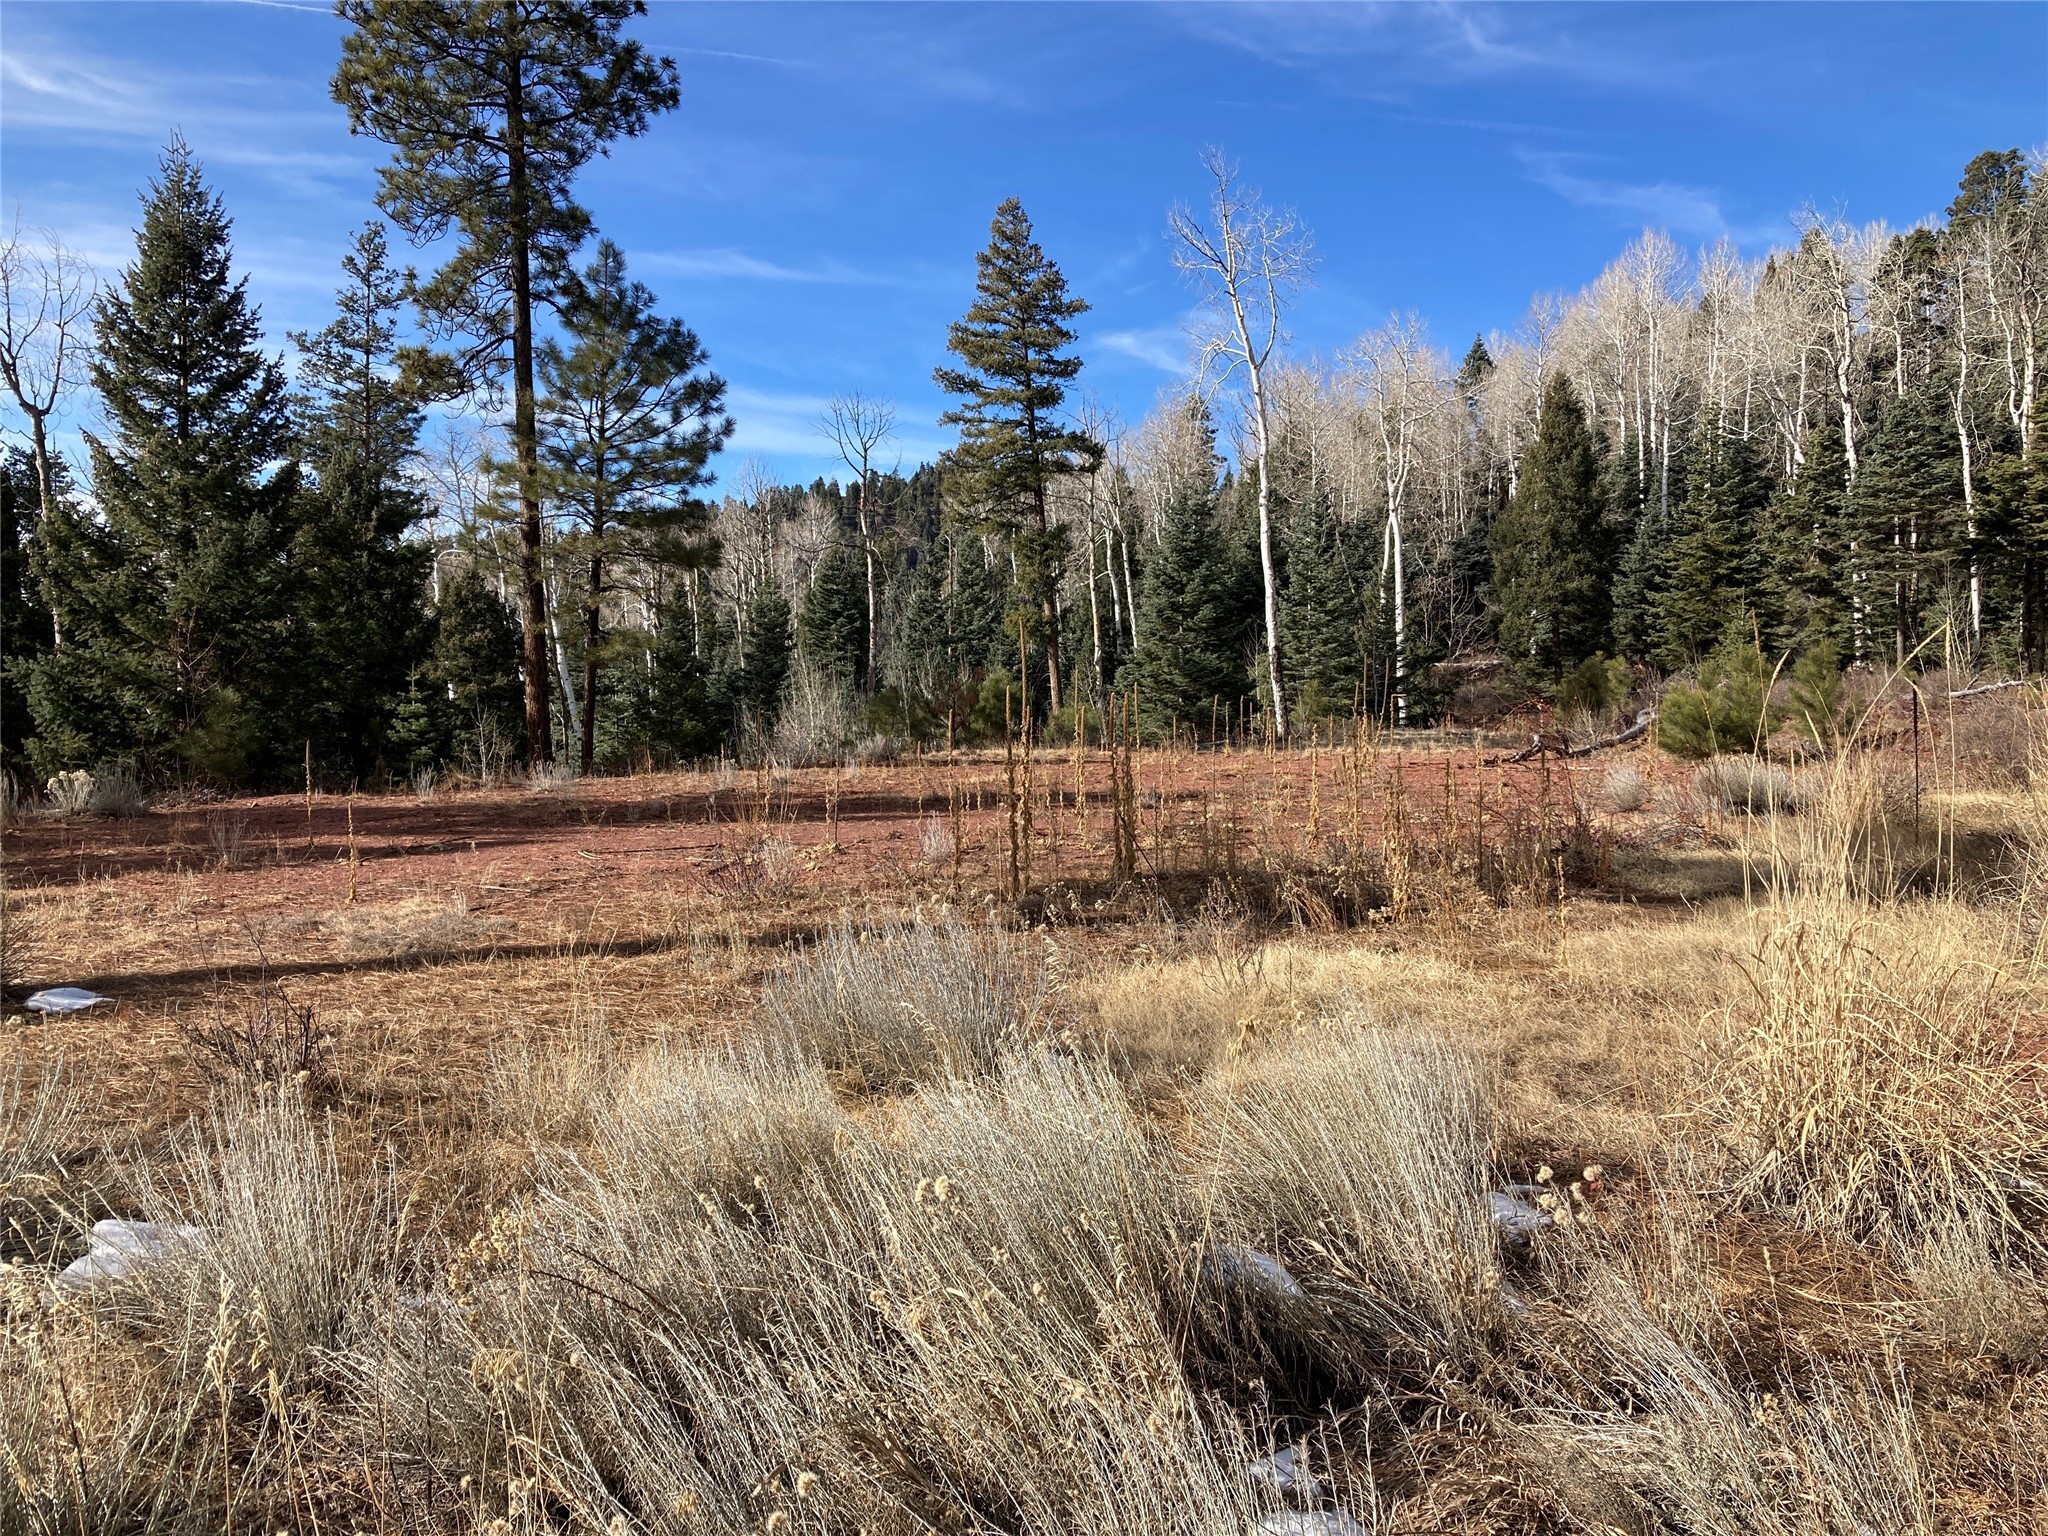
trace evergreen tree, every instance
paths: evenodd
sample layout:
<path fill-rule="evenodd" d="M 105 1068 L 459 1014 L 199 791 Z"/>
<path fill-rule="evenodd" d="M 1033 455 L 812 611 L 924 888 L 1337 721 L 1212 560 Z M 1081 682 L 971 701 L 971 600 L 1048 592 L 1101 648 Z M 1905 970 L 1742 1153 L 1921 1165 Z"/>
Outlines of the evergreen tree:
<path fill-rule="evenodd" d="M 2048 666 L 2048 388 L 2036 392 L 2027 452 L 2002 456 L 1987 473 L 1982 525 L 1977 546 L 1978 558 L 2008 574 L 2015 601 L 2017 655 L 2026 671 L 2038 673 Z"/>
<path fill-rule="evenodd" d="M 1765 513 L 1763 543 L 1764 608 L 1773 623 L 1767 637 L 1778 650 L 1803 651 L 1827 642 L 1842 654 L 1853 654 L 1850 599 L 1849 542 L 1846 508 L 1846 461 L 1840 430 L 1824 424 L 1811 428 L 1802 444 L 1803 458 L 1789 487 L 1770 504 Z"/>
<path fill-rule="evenodd" d="M 351 130 L 393 145 L 395 159 L 381 171 L 380 207 L 416 239 L 457 231 L 457 253 L 417 292 L 422 310 L 436 329 L 470 342 L 436 369 L 450 391 L 511 371 L 513 407 L 511 430 L 518 490 L 527 749 L 533 762 L 551 760 L 533 318 L 535 306 L 552 295 L 591 222 L 570 194 L 576 172 L 617 138 L 636 136 L 680 99 L 675 65 L 620 37 L 624 21 L 645 13 L 642 0 L 341 0 L 338 13 L 351 25 L 332 91 L 350 115 Z"/>
<path fill-rule="evenodd" d="M 1361 613 L 1356 586 L 1351 577 L 1326 496 L 1318 495 L 1294 507 L 1288 520 L 1280 623 L 1287 692 L 1299 717 L 1303 722 L 1349 714 L 1362 675 L 1360 643 Z"/>
<path fill-rule="evenodd" d="M 1612 592 L 1614 641 L 1619 655 L 1630 660 L 1647 661 L 1657 652 L 1672 557 L 1672 516 L 1654 504 L 1642 513 L 1618 563 Z"/>
<path fill-rule="evenodd" d="M 1675 511 L 1669 536 L 1669 556 L 1656 597 L 1657 661 L 1668 670 L 1678 670 L 1699 660 L 1718 642 L 1732 618 L 1756 615 L 1762 595 L 1758 548 L 1762 514 L 1769 500 L 1769 488 L 1753 445 L 1741 437 L 1713 434 L 1690 459 L 1687 493 Z"/>
<path fill-rule="evenodd" d="M 739 695 L 764 729 L 772 728 L 789 674 L 794 646 L 790 607 L 778 583 L 771 576 L 756 589 L 745 612 L 743 628 L 743 659 Z"/>
<path fill-rule="evenodd" d="M 12 448 L 0 460 L 0 662 L 5 668 L 4 686 L 12 692 L 18 679 L 26 679 L 35 661 L 50 652 L 54 637 L 51 616 L 30 571 L 30 550 L 44 493 L 33 454 Z M 27 722 L 20 709 L 0 710 L 0 772 L 14 769 L 25 744 Z M 52 458 L 54 499 L 70 500 L 61 460 Z"/>
<path fill-rule="evenodd" d="M 283 659 L 298 470 L 275 465 L 291 448 L 284 376 L 259 350 L 260 322 L 242 283 L 231 278 L 230 221 L 184 144 L 172 144 L 146 197 L 135 261 L 100 301 L 92 381 L 102 400 L 108 436 L 88 435 L 97 515 L 64 508 L 41 529 L 39 557 L 51 603 L 64 615 L 65 644 L 31 667 L 26 693 L 37 734 L 30 750 L 49 771 L 112 756 L 174 757 L 216 779 L 239 780 L 262 774 L 275 741 L 276 683 Z"/>
<path fill-rule="evenodd" d="M 1056 599 L 1067 552 L 1067 529 L 1051 518 L 1051 486 L 1063 474 L 1090 472 L 1100 463 L 1103 448 L 1084 433 L 1059 423 L 1060 406 L 1083 361 L 1067 352 L 1076 339 L 1067 322 L 1088 310 L 1085 302 L 1068 296 L 1064 275 L 1037 244 L 1021 202 L 1011 197 L 998 208 L 987 248 L 977 255 L 977 297 L 964 318 L 950 328 L 947 345 L 964 366 L 935 369 L 938 386 L 966 402 L 941 416 L 941 422 L 961 428 L 960 444 L 945 459 L 948 483 L 963 504 L 974 506 L 981 525 L 1006 537 L 1016 562 L 1022 633 L 1047 647 L 1051 708 L 1060 708 L 1061 667 Z"/>
<path fill-rule="evenodd" d="M 682 322 L 657 316 L 652 291 L 626 277 L 623 254 L 606 240 L 583 273 L 565 282 L 560 308 L 567 342 L 552 339 L 541 346 L 539 415 L 544 487 L 563 528 L 555 542 L 559 555 L 576 569 L 582 590 L 583 697 L 596 699 L 604 656 L 603 605 L 619 561 L 675 572 L 700 567 L 715 558 L 717 547 L 703 536 L 709 510 L 691 494 L 709 482 L 708 461 L 734 429 L 723 409 L 725 383 L 703 368 L 707 357 L 696 335 Z M 593 768 L 597 710 L 584 709 L 578 762 L 585 773 Z"/>
<path fill-rule="evenodd" d="M 418 403 L 394 376 L 396 314 L 402 302 L 402 276 L 391 269 L 381 226 L 365 225 L 342 262 L 347 281 L 337 295 L 337 318 L 316 335 L 292 334 L 301 355 L 298 438 L 303 462 L 312 479 L 302 500 L 291 559 L 297 578 L 293 620 L 295 734 L 308 739 L 317 755 L 358 775 L 367 772 L 381 745 L 387 716 L 423 658 L 426 639 L 424 592 L 431 550 L 406 538 L 427 510 L 422 495 L 406 475 L 422 419 Z"/>
<path fill-rule="evenodd" d="M 1869 454 L 1849 498 L 1849 516 L 1857 547 L 1850 561 L 1864 598 L 1860 656 L 1887 649 L 1902 664 L 1921 642 L 1927 607 L 1940 590 L 1947 560 L 1956 553 L 1962 526 L 1962 488 L 1959 448 L 1937 386 L 1925 385 L 1891 402 L 1870 441 Z"/>
<path fill-rule="evenodd" d="M 1138 691 L 1141 721 L 1149 732 L 1164 733 L 1174 722 L 1206 733 L 1217 706 L 1234 709 L 1248 692 L 1243 607 L 1229 559 L 1218 536 L 1214 495 L 1189 485 L 1166 506 L 1161 544 L 1150 563 L 1140 616 L 1139 643 L 1129 672 Z"/>
<path fill-rule="evenodd" d="M 799 623 L 799 637 L 804 658 L 812 669 L 856 689 L 863 685 L 867 644 L 864 578 L 858 561 L 844 545 L 834 544 L 816 566 L 803 603 Z"/>
<path fill-rule="evenodd" d="M 523 721 L 523 690 L 519 673 L 521 636 L 517 620 L 505 602 L 492 589 L 474 563 L 445 584 L 435 611 L 434 635 L 422 679 L 436 691 L 436 704 L 445 711 L 448 738 L 481 756 L 503 753 L 517 741 Z"/>
<path fill-rule="evenodd" d="M 1575 393 L 1562 373 L 1553 373 L 1542 395 L 1536 437 L 1524 462 L 1517 490 L 1495 522 L 1492 537 L 1495 591 L 1503 649 L 1524 670 L 1556 678 L 1604 646 L 1610 625 L 1609 549 L 1602 514 L 1599 448 Z"/>
<path fill-rule="evenodd" d="M 714 756 L 728 746 L 741 682 L 734 634 L 728 621 L 714 607 L 704 622 L 702 637 L 696 635 L 688 614 L 676 603 L 664 612 L 652 654 L 652 745 L 670 761 L 687 761 Z"/>

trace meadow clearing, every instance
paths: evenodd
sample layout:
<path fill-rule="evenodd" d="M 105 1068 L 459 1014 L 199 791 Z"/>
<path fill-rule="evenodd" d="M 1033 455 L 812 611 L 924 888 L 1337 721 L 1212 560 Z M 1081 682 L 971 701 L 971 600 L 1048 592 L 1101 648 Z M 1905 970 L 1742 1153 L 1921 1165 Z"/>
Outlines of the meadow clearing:
<path fill-rule="evenodd" d="M 2048 981 L 2040 967 L 2040 705 L 2013 689 L 1800 761 L 1682 763 L 1637 744 L 1573 758 L 1447 738 L 1341 740 L 1287 753 L 1044 748 L 895 762 L 153 804 L 121 816 L 20 809 L 7 834 L 9 983 L 88 986 L 111 1005 L 42 1021 L 12 1010 L 1 1043 L 0 1531 L 1920 1532 L 2048 1529 Z M 54 1277 L 112 1217 L 171 1223 L 180 1234 L 121 1281 L 64 1287 Z"/>

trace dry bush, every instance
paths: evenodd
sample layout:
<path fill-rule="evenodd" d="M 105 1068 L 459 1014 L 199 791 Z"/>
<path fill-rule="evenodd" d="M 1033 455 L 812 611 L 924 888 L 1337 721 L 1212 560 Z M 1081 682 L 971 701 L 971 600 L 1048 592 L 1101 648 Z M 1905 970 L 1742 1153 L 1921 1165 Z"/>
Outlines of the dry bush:
<path fill-rule="evenodd" d="M 1221 1079 L 1216 1099 L 1200 1117 L 1195 1156 L 1220 1235 L 1236 1244 L 1277 1255 L 1298 1273 L 1312 1296 L 1361 1337 L 1401 1339 L 1434 1359 L 1447 1353 L 1470 1362 L 1484 1353 L 1503 1322 L 1495 1233 L 1487 1205 L 1494 1131 L 1488 1093 L 1470 1056 L 1441 1038 L 1424 1032 L 1339 1023 L 1272 1048 Z"/>
<path fill-rule="evenodd" d="M 216 864 L 222 869 L 235 870 L 246 868 L 250 861 L 249 821 L 246 816 L 221 812 L 208 815 L 206 822 L 207 839 Z"/>
<path fill-rule="evenodd" d="M 941 817 L 929 815 L 920 818 L 918 829 L 919 857 L 924 863 L 936 865 L 948 862 L 956 855 L 957 841 L 952 827 Z"/>
<path fill-rule="evenodd" d="M 768 980 L 762 996 L 763 1014 L 799 1050 L 874 1089 L 891 1089 L 990 1070 L 1004 1049 L 1024 1042 L 1038 1025 L 1048 997 L 1046 974 L 1030 943 L 993 923 L 975 930 L 951 918 L 891 920 L 836 925 Z"/>
<path fill-rule="evenodd" d="M 1728 756 L 1709 759 L 1693 772 L 1693 789 L 1710 808 L 1742 812 L 1754 815 L 1797 815 L 1808 801 L 1792 774 L 1783 767 L 1753 757 Z"/>
<path fill-rule="evenodd" d="M 251 1083 L 300 1083 L 325 1069 L 333 1041 L 318 1030 L 313 1007 L 294 1003 L 281 984 L 272 983 L 231 1011 L 217 1002 L 210 1017 L 203 1023 L 180 1023 L 180 1033 L 189 1053 L 209 1073 Z"/>
<path fill-rule="evenodd" d="M 844 761 L 863 734 L 858 703 L 849 685 L 800 661 L 789 681 L 773 729 L 765 744 L 765 756 L 783 767 L 805 767 L 835 764 Z"/>
<path fill-rule="evenodd" d="M 1602 783 L 1603 792 L 1610 808 L 1618 812 L 1629 813 L 1641 810 L 1650 800 L 1649 786 L 1640 770 L 1631 765 L 1623 764 L 1610 769 L 1604 777 Z"/>
<path fill-rule="evenodd" d="M 102 765 L 93 777 L 87 807 L 93 814 L 116 818 L 139 817 L 147 812 L 149 803 L 133 765 L 118 762 Z"/>
<path fill-rule="evenodd" d="M 45 786 L 46 795 L 59 815 L 70 817 L 85 814 L 91 803 L 94 787 L 93 775 L 84 769 L 74 769 L 61 772 L 52 777 Z"/>
<path fill-rule="evenodd" d="M 65 1185 L 69 1163 L 77 1154 L 88 1121 L 79 1087 L 59 1057 L 52 1056 L 36 1071 L 19 1057 L 11 1067 L 0 1067 L 0 1253 L 40 1249 L 51 1225 L 50 1197 Z"/>

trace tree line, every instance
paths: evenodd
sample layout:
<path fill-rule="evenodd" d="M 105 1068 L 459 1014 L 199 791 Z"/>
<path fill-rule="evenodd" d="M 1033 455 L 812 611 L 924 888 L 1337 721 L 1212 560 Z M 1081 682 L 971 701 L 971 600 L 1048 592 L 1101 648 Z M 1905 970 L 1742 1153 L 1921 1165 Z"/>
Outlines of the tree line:
<path fill-rule="evenodd" d="M 1854 664 L 2038 673 L 2047 659 L 2048 445 L 2037 378 L 2048 247 L 2038 156 L 1998 150 L 1972 159 L 1943 218 L 1903 232 L 1807 216 L 1795 245 L 1750 262 L 1725 242 L 1692 256 L 1649 232 L 1578 296 L 1539 298 L 1518 330 L 1475 341 L 1455 368 L 1414 316 L 1398 316 L 1328 360 L 1288 355 L 1284 313 L 1315 265 L 1306 230 L 1209 155 L 1210 198 L 1169 216 L 1171 251 L 1207 317 L 1187 379 L 1130 426 L 1086 393 L 1075 296 L 1015 198 L 1000 207 L 936 378 L 958 441 L 936 464 L 901 465 L 888 401 L 841 396 L 818 426 L 846 473 L 790 487 L 744 464 L 715 501 L 705 494 L 733 424 L 703 342 L 659 305 L 573 197 L 578 170 L 679 103 L 676 68 L 624 35 L 636 2 L 353 0 L 335 91 L 355 131 L 390 146 L 372 221 L 345 254 L 332 322 L 293 339 L 295 370 L 266 354 L 225 209 L 187 147 L 173 143 L 145 195 L 134 260 L 104 291 L 61 250 L 7 244 L 0 370 L 26 431 L 0 472 L 0 585 L 8 700 L 0 734 L 10 770 L 40 775 L 113 760 L 227 784 L 379 779 L 568 759 L 586 770 L 739 755 L 803 761 L 878 745 L 1084 729 L 1112 690 L 1134 690 L 1148 732 L 1292 734 L 1352 714 L 1412 725 L 1535 696 L 1608 709 L 1646 678 L 1728 670 L 1734 652 L 1796 661 L 1809 681 Z M 82 384 L 101 406 L 81 484 L 51 445 L 48 422 Z M 424 275 L 393 261 L 387 226 L 448 256 Z"/>

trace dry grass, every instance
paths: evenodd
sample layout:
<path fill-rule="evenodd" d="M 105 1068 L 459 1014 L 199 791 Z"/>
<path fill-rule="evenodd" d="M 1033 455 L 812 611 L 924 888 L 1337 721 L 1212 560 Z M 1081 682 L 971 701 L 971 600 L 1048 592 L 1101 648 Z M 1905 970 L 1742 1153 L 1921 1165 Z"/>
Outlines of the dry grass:
<path fill-rule="evenodd" d="M 1734 867 L 1733 897 L 1691 905 L 1611 905 L 1595 880 L 1501 882 L 1445 789 L 1446 847 L 1430 846 L 1418 795 L 1405 837 L 1343 853 L 1413 884 L 1361 929 L 1263 926 L 1227 897 L 1045 902 L 1037 931 L 938 913 L 847 918 L 798 879 L 716 886 L 733 853 L 798 833 L 765 813 L 704 858 L 709 894 L 578 911 L 504 860 L 457 900 L 386 881 L 365 901 L 261 918 L 336 1047 L 307 1080 L 228 1085 L 167 1136 L 108 1132 L 123 1081 L 53 1065 L 93 1024 L 54 1021 L 15 1041 L 0 1087 L 0 1185 L 33 1190 L 40 1236 L 0 1282 L 0 1531 L 404 1530 L 409 1532 L 1228 1533 L 1317 1530 L 1808 1535 L 2048 1529 L 2038 1439 L 2048 1424 L 2048 1263 L 2037 1242 L 2048 1167 L 2036 859 L 2006 886 L 1952 879 L 1964 816 L 2040 849 L 2048 815 L 2016 789 L 1936 783 L 1902 830 L 1896 770 L 1823 776 L 1806 813 L 1694 818 L 1675 854 L 1631 832 L 1678 890 L 1695 855 Z M 208 1236 L 124 1287 L 59 1296 L 51 1237 L 104 1212 L 195 1223 Z M 218 867 L 164 880 L 133 967 L 240 942 Z M 67 966 L 84 976 L 118 882 L 33 892 Z M 1528 1243 L 1502 1241 L 1488 1195 L 1536 1183 L 1557 1224 Z M 549 829 L 581 850 L 608 791 L 593 782 Z M 1599 870 L 1598 835 L 1573 811 L 1542 844 Z M 1314 1478 L 1283 1491 L 1250 1469 L 1277 1446 L 1298 1447 Z M 937 876 L 907 819 L 902 867 Z M 163 1024 L 123 1007 L 124 1047 Z"/>

